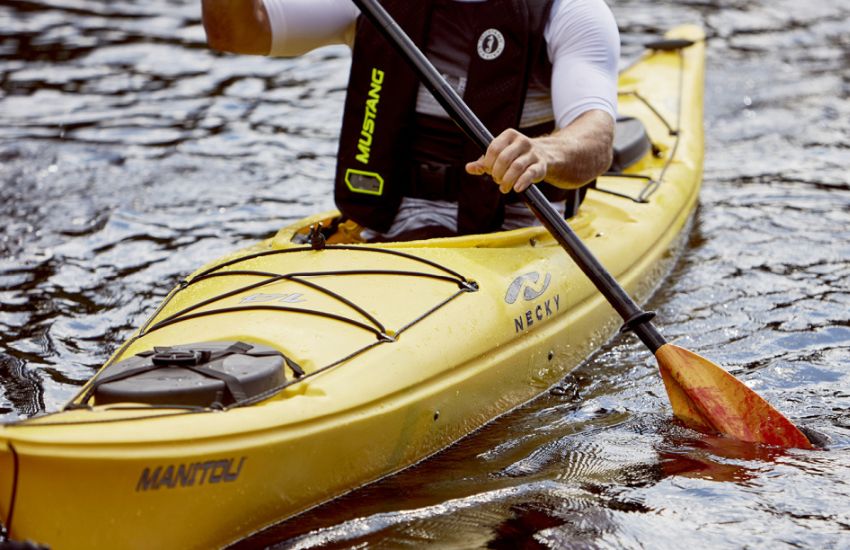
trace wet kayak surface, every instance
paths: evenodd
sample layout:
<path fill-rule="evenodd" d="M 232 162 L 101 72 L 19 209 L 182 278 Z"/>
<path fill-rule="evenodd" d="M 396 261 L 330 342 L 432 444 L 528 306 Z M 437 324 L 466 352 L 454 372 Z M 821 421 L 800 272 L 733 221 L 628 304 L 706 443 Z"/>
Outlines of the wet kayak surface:
<path fill-rule="evenodd" d="M 494 422 L 431 459 L 246 540 L 236 547 L 489 547 L 808 547 L 836 548 L 850 546 L 850 163 L 850 8 L 844 0 L 823 0 L 801 9 L 792 1 L 647 3 L 631 0 L 610 3 L 621 29 L 625 59 L 676 23 L 700 22 L 709 35 L 706 92 L 706 167 L 700 208 L 682 258 L 650 304 L 666 337 L 726 367 L 795 421 L 828 439 L 826 451 L 778 451 L 700 435 L 673 422 L 654 361 L 636 340 L 615 338 L 547 394 Z M 206 48 L 196 1 L 6 0 L 0 8 L 0 309 L 0 419 L 7 421 L 59 408 L 152 311 L 178 279 L 208 260 L 266 237 L 290 221 L 332 206 L 331 182 L 349 59 L 346 47 L 331 47 L 289 60 L 215 54 Z"/>

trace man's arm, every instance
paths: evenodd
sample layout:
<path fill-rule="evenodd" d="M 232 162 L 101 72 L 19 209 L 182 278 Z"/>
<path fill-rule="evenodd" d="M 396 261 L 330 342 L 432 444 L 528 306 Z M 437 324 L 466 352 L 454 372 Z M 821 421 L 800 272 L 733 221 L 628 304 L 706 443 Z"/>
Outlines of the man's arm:
<path fill-rule="evenodd" d="M 617 98 L 617 66 L 619 55 L 619 34 L 612 14 L 603 0 L 574 0 L 555 3 L 545 33 L 548 52 L 552 65 L 552 107 L 558 129 L 547 137 L 529 138 L 514 130 L 508 130 L 495 139 L 484 156 L 468 165 L 468 171 L 475 174 L 491 173 L 503 192 L 525 190 L 530 184 L 544 180 L 563 188 L 577 188 L 605 171 L 610 166 Z"/>
<path fill-rule="evenodd" d="M 202 17 L 208 43 L 213 49 L 235 53 L 265 55 L 269 53 L 271 45 L 271 31 L 267 12 L 262 0 L 202 0 Z"/>
<path fill-rule="evenodd" d="M 612 148 L 614 132 L 614 121 L 608 113 L 597 110 L 592 110 L 582 114 L 565 128 L 559 129 L 546 136 L 530 138 L 516 130 L 510 129 L 497 136 L 488 148 L 486 154 L 465 166 L 468 172 L 475 175 L 490 174 L 503 193 L 525 191 L 531 184 L 544 181 L 562 188 L 577 188 L 587 183 L 609 168 L 612 160 Z"/>

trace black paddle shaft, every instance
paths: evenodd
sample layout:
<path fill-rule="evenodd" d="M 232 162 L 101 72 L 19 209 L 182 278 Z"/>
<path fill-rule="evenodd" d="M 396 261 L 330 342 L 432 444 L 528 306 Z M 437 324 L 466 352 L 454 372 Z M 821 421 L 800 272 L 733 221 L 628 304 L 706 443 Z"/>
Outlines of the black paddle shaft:
<path fill-rule="evenodd" d="M 531 186 L 521 194 L 525 202 L 542 224 L 553 236 L 625 321 L 626 327 L 634 331 L 645 345 L 653 352 L 667 342 L 650 322 L 651 315 L 641 309 L 589 250 L 537 187 Z M 367 19 L 379 30 L 402 57 L 408 62 L 427 88 L 458 125 L 484 152 L 495 138 L 431 63 L 377 0 L 353 0 Z"/>

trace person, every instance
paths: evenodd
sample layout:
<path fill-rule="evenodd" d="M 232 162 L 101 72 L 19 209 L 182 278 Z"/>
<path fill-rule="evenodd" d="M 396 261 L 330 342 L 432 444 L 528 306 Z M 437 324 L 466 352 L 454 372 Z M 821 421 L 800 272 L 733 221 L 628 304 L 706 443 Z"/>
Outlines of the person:
<path fill-rule="evenodd" d="M 331 43 L 352 46 L 352 65 L 342 125 L 335 186 L 335 201 L 344 216 L 364 226 L 363 236 L 371 240 L 395 240 L 485 232 L 522 227 L 537 222 L 516 194 L 536 183 L 567 217 L 575 213 L 587 185 L 610 166 L 616 114 L 619 33 L 612 14 L 603 0 L 386 0 L 382 3 L 496 137 L 482 156 L 400 58 L 349 0 L 202 0 L 203 25 L 211 48 L 227 52 L 291 57 Z"/>

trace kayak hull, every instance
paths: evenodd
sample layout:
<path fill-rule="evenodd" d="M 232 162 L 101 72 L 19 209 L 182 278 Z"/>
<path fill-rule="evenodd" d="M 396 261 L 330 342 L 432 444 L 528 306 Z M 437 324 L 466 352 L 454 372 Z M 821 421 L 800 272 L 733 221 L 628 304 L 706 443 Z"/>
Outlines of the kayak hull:
<path fill-rule="evenodd" d="M 374 245 L 310 246 L 293 242 L 305 228 L 334 216 L 328 212 L 289 226 L 267 241 L 229 255 L 199 270 L 173 291 L 149 321 L 113 355 L 107 366 L 155 347 L 207 341 L 241 341 L 276 348 L 306 374 L 287 370 L 288 383 L 242 406 L 199 408 L 124 403 L 99 405 L 87 388 L 63 411 L 0 427 L 0 516 L 14 539 L 30 539 L 59 548 L 205 548 L 221 546 L 426 458 L 551 387 L 614 334 L 621 321 L 558 245 L 539 226 L 497 234 Z M 701 30 L 682 26 L 669 35 L 698 41 L 683 51 L 652 53 L 621 75 L 621 112 L 642 119 L 657 150 L 622 175 L 600 178 L 599 191 L 591 191 L 571 226 L 627 290 L 640 301 L 648 297 L 669 270 L 697 202 L 702 170 L 702 100 L 704 55 Z"/>

